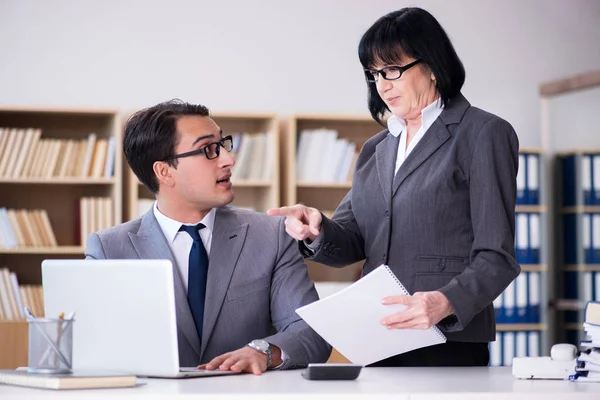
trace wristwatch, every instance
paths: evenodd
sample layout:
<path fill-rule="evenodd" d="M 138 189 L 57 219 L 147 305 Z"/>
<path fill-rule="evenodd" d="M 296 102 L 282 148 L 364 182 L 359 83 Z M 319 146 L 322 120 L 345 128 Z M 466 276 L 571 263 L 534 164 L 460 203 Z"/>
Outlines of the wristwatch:
<path fill-rule="evenodd" d="M 267 368 L 271 365 L 272 357 L 272 351 L 270 343 L 264 340 L 256 339 L 258 340 L 254 340 L 247 344 L 247 346 L 263 353 L 267 356 Z"/>

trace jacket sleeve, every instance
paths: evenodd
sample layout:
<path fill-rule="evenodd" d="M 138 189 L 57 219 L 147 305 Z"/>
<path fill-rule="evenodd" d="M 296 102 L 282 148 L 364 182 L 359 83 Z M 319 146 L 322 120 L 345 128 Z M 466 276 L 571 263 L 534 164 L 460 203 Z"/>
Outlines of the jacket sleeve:
<path fill-rule="evenodd" d="M 284 218 L 280 219 L 278 230 L 278 255 L 272 278 L 270 311 L 273 325 L 277 333 L 264 339 L 270 343 L 277 346 L 287 354 L 289 358 L 283 366 L 283 369 L 300 368 L 304 367 L 309 363 L 316 363 L 325 362 L 331 354 L 331 346 L 314 331 L 295 311 L 298 308 L 318 300 L 318 295 L 308 274 L 307 267 L 293 240 L 285 231 Z"/>
<path fill-rule="evenodd" d="M 515 258 L 514 242 L 515 228 L 516 178 L 518 166 L 518 140 L 516 134 L 510 124 L 500 118 L 494 117 L 485 123 L 476 140 L 469 167 L 469 180 L 471 219 L 474 237 L 470 255 L 471 262 L 469 266 L 440 290 L 448 299 L 454 309 L 456 318 L 447 319 L 449 322 L 439 324 L 447 331 L 460 331 L 472 320 L 474 316 L 490 304 L 520 273 L 520 267 Z"/>
<path fill-rule="evenodd" d="M 319 236 L 313 243 L 312 250 L 308 248 L 304 243 L 300 241 L 299 245 L 302 255 L 311 260 L 327 265 L 335 267 L 342 267 L 365 259 L 364 242 L 360 230 L 353 213 L 351 200 L 352 194 L 352 189 L 346 195 L 336 210 L 331 220 L 322 214 L 322 224 Z"/>

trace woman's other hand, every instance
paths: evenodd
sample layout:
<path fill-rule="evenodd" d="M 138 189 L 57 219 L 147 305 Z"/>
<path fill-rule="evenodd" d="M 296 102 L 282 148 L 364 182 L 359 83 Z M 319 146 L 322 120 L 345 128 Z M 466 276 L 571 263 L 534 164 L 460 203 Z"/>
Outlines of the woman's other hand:
<path fill-rule="evenodd" d="M 387 316 L 380 322 L 389 329 L 428 329 L 439 322 L 446 317 L 454 313 L 453 309 L 446 296 L 442 293 L 438 291 L 429 291 L 427 292 L 417 292 L 412 296 L 390 296 L 383 299 L 381 303 L 385 305 L 402 304 L 409 307 L 401 312 Z"/>

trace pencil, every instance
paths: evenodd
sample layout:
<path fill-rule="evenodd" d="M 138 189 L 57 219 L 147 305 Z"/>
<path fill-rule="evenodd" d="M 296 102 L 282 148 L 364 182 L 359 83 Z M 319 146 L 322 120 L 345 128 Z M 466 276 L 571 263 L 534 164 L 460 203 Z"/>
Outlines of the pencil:
<path fill-rule="evenodd" d="M 62 337 L 64 318 L 65 313 L 61 312 L 59 315 L 59 320 L 60 320 L 57 327 L 57 341 L 56 343 L 59 350 L 61 349 L 61 345 L 60 345 Z M 54 358 L 54 364 L 57 369 L 60 367 L 58 357 L 55 353 Z"/>

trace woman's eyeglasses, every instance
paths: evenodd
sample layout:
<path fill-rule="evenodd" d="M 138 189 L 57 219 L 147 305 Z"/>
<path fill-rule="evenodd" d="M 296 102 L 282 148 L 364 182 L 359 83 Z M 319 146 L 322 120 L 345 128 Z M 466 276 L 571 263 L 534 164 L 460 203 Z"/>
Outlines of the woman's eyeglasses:
<path fill-rule="evenodd" d="M 371 69 L 364 69 L 365 76 L 367 81 L 373 83 L 378 81 L 378 76 L 382 77 L 386 80 L 395 80 L 400 78 L 405 71 L 416 65 L 422 61 L 420 60 L 416 60 L 404 66 L 388 66 L 383 68 L 379 70 Z"/>

